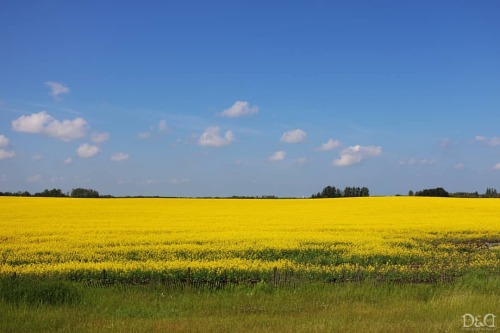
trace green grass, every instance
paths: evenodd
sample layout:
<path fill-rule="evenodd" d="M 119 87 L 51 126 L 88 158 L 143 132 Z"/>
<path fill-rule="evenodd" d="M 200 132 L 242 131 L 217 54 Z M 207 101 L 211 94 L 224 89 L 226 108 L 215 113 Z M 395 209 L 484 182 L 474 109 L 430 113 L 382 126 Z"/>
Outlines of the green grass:
<path fill-rule="evenodd" d="M 398 284 L 369 282 L 336 284 L 305 284 L 295 288 L 276 289 L 266 284 L 259 284 L 253 287 L 241 286 L 215 291 L 204 289 L 171 289 L 160 286 L 116 286 L 105 288 L 85 288 L 75 285 L 82 297 L 71 302 L 47 303 L 19 301 L 13 302 L 0 300 L 0 332 L 272 332 L 409 332 L 461 332 L 463 323 L 461 316 L 467 313 L 482 315 L 489 313 L 500 315 L 500 279 L 496 276 L 475 274 L 466 276 L 448 284 Z"/>

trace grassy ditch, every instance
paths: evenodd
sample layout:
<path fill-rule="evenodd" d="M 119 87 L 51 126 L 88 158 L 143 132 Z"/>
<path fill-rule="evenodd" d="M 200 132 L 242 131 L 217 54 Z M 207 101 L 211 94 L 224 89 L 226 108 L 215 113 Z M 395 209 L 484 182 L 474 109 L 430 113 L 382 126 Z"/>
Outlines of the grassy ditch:
<path fill-rule="evenodd" d="M 475 273 L 458 279 L 452 283 L 420 284 L 399 284 L 384 282 L 372 282 L 328 284 L 312 283 L 293 288 L 276 288 L 271 285 L 261 283 L 254 286 L 237 286 L 215 291 L 201 288 L 183 289 L 168 288 L 162 285 L 148 285 L 142 286 L 118 285 L 101 288 L 84 288 L 80 284 L 54 281 L 22 281 L 12 285 L 2 280 L 0 308 L 1 315 L 0 332 L 270 332 L 434 332 L 460 332 L 463 328 L 463 315 L 484 316 L 488 314 L 500 315 L 500 280 L 498 276 L 484 275 Z"/>

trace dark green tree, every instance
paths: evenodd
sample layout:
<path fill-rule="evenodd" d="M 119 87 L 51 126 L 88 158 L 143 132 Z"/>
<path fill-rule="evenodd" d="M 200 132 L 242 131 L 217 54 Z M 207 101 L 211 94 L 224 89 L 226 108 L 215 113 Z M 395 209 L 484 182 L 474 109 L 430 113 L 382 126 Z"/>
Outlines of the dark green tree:
<path fill-rule="evenodd" d="M 96 191 L 92 189 L 76 188 L 71 190 L 71 197 L 78 198 L 99 198 L 99 193 Z"/>

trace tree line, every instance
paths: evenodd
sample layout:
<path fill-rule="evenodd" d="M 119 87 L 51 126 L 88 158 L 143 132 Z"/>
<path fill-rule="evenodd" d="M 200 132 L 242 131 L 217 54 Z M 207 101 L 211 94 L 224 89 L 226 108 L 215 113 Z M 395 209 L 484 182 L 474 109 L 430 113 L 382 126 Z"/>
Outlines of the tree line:
<path fill-rule="evenodd" d="M 0 192 L 0 196 L 44 197 L 62 197 L 85 198 L 113 198 L 109 195 L 100 195 L 98 191 L 91 189 L 79 188 L 75 188 L 66 193 L 59 189 L 48 189 L 32 194 L 28 191 L 8 192 Z M 441 187 L 426 189 L 414 192 L 410 189 L 408 196 L 448 197 L 471 198 L 500 198 L 500 195 L 495 188 L 487 188 L 485 193 L 481 194 L 477 192 L 459 192 L 451 193 Z M 333 186 L 326 186 L 322 191 L 312 195 L 311 198 L 330 198 L 353 197 L 367 197 L 371 195 L 367 187 L 346 187 L 342 190 Z M 274 195 L 265 195 L 261 196 L 233 196 L 228 198 L 253 199 L 279 199 Z"/>
<path fill-rule="evenodd" d="M 369 197 L 369 189 L 366 187 L 347 187 L 342 191 L 341 189 L 334 186 L 326 186 L 322 191 L 312 195 L 311 198 L 329 198 L 352 197 Z"/>
<path fill-rule="evenodd" d="M 71 190 L 71 192 L 65 193 L 60 189 L 54 189 L 46 189 L 41 192 L 39 192 L 32 194 L 27 191 L 13 192 L 0 192 L 0 196 L 8 196 L 39 197 L 63 197 L 84 198 L 97 198 L 101 197 L 98 191 L 92 189 L 76 188 Z"/>
<path fill-rule="evenodd" d="M 424 189 L 420 191 L 413 192 L 411 189 L 408 194 L 410 196 L 416 196 L 439 197 L 444 197 L 467 198 L 500 198 L 500 196 L 495 188 L 487 188 L 485 193 L 481 195 L 478 191 L 472 192 L 459 192 L 451 193 L 447 191 L 441 187 L 437 187 L 439 188 Z"/>

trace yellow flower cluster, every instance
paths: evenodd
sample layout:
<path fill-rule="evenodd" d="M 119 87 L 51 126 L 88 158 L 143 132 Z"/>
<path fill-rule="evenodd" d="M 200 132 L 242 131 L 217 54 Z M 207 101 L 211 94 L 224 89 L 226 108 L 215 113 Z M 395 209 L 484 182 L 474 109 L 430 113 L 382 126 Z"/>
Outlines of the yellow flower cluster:
<path fill-rule="evenodd" d="M 500 251 L 483 246 L 485 242 L 500 242 L 500 199 L 470 199 L 403 197 L 386 197 L 322 199 L 252 200 L 226 199 L 93 199 L 0 197 L 0 275 L 20 274 L 40 276 L 58 276 L 81 280 L 96 278 L 104 268 L 112 278 L 119 280 L 142 278 L 173 278 L 183 275 L 188 267 L 200 277 L 221 276 L 267 278 L 274 267 L 306 274 L 312 278 L 329 280 L 377 277 L 409 281 L 435 281 L 440 273 L 455 276 L 476 269 L 499 272 Z"/>

